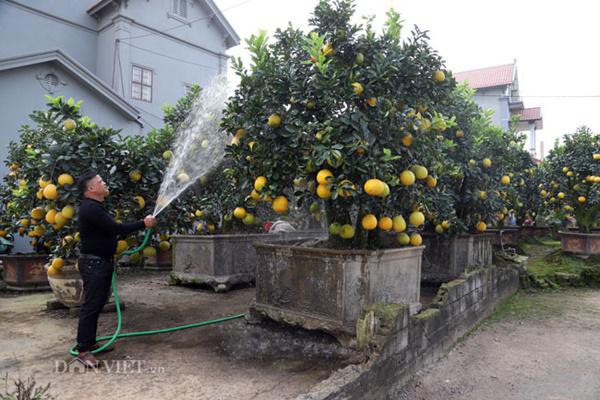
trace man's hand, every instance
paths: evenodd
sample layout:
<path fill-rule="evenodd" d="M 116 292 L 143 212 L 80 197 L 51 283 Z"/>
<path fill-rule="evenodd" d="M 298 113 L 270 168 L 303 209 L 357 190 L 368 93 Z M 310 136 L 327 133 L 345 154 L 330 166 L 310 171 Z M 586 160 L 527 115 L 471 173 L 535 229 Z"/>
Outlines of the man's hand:
<path fill-rule="evenodd" d="M 149 215 L 144 218 L 144 223 L 146 228 L 151 228 L 156 225 L 156 219 L 154 216 L 150 215 Z"/>

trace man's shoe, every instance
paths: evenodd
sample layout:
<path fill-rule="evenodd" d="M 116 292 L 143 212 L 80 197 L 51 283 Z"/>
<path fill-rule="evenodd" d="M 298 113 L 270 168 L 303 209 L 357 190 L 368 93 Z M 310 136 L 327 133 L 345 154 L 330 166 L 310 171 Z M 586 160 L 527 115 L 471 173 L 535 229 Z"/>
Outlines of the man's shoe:
<path fill-rule="evenodd" d="M 87 351 L 88 352 L 83 352 L 79 353 L 76 359 L 87 368 L 97 368 L 99 364 L 97 359 L 93 356 L 91 352 Z"/>
<path fill-rule="evenodd" d="M 113 351 L 115 347 L 111 343 L 111 345 L 99 352 L 97 352 L 94 354 L 98 354 L 107 353 Z M 92 347 L 91 351 L 94 351 L 102 347 L 102 345 L 96 344 Z"/>

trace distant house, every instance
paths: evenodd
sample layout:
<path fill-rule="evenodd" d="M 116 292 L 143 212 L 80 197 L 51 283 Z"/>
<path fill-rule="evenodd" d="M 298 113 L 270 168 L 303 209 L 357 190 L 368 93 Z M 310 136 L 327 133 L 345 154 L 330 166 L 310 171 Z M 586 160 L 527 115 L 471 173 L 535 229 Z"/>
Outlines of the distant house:
<path fill-rule="evenodd" d="M 512 116 L 519 116 L 518 130 L 528 132 L 529 144 L 529 151 L 535 157 L 542 157 L 536 135 L 536 131 L 543 128 L 543 119 L 540 107 L 525 108 L 523 101 L 519 94 L 519 84 L 516 63 L 453 73 L 455 78 L 459 82 L 465 82 L 476 91 L 474 99 L 478 105 L 485 109 L 490 109 L 494 111 L 492 118 L 493 123 L 507 130 Z"/>
<path fill-rule="evenodd" d="M 84 101 L 82 111 L 98 124 L 123 129 L 124 133 L 140 133 L 162 125 L 162 104 L 173 103 L 184 94 L 192 83 L 207 84 L 215 75 L 226 72 L 228 59 L 225 51 L 239 43 L 239 37 L 212 0 L 69 0 L 51 1 L 29 0 L 0 0 L 0 120 L 2 124 L 0 139 L 0 160 L 5 159 L 7 143 L 17 138 L 18 127 L 27 122 L 29 113 L 36 108 L 45 108 L 45 95 L 62 95 Z"/>

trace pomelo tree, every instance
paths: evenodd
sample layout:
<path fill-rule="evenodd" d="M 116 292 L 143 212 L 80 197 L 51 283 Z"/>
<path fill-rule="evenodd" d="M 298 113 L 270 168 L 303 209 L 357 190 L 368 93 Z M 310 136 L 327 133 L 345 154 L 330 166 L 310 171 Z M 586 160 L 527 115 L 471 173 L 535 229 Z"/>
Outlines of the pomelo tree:
<path fill-rule="evenodd" d="M 350 22 L 355 9 L 352 1 L 319 2 L 310 21 L 313 29 L 308 35 L 291 27 L 277 31 L 271 44 L 263 31 L 247 40 L 252 57 L 251 65 L 246 67 L 237 59 L 233 66 L 240 79 L 240 84 L 227 106 L 223 126 L 233 137 L 228 151 L 239 190 L 260 200 L 269 200 L 277 213 L 286 214 L 291 204 L 310 204 L 311 212 L 325 211 L 330 229 L 330 245 L 348 247 L 378 247 L 381 232 L 396 231 L 401 244 L 421 245 L 419 232 L 425 224 L 448 219 L 439 209 L 450 209 L 450 199 L 437 184 L 438 178 L 446 172 L 444 132 L 454 126 L 454 118 L 440 112 L 441 104 L 447 100 L 455 85 L 440 56 L 429 47 L 427 34 L 416 29 L 405 39 L 401 39 L 402 23 L 397 12 L 389 11 L 383 32 L 379 34 L 374 31 L 369 19 L 363 27 Z M 447 207 L 439 203 L 443 198 Z"/>
<path fill-rule="evenodd" d="M 563 144 L 555 147 L 550 153 L 545 162 L 550 180 L 540 185 L 539 194 L 544 201 L 544 205 L 566 216 L 571 215 L 575 218 L 580 231 L 586 233 L 600 225 L 600 138 L 587 127 L 579 127 L 574 134 L 564 135 Z"/>

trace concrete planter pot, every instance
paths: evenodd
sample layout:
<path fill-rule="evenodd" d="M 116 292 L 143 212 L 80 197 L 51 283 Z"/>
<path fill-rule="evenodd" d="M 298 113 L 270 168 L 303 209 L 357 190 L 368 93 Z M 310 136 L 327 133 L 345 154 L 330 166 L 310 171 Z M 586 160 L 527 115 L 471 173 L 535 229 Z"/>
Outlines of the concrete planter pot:
<path fill-rule="evenodd" d="M 59 274 L 52 276 L 48 276 L 48 281 L 57 301 L 69 308 L 78 307 L 82 305 L 84 300 L 83 281 L 74 261 L 68 261 L 60 270 Z M 45 269 L 47 270 L 50 264 L 46 264 Z"/>
<path fill-rule="evenodd" d="M 175 284 L 203 284 L 211 286 L 215 292 L 226 292 L 234 285 L 244 283 L 250 283 L 255 280 L 256 262 L 256 251 L 253 244 L 259 242 L 286 239 L 312 238 L 320 236 L 320 232 L 288 232 L 273 234 L 244 234 L 222 235 L 173 235 L 171 239 L 173 256 L 173 270 L 170 275 L 170 283 Z"/>
<path fill-rule="evenodd" d="M 507 245 L 516 245 L 519 241 L 520 233 L 520 229 L 517 227 L 503 227 L 505 228 L 491 229 L 486 230 L 489 233 L 494 234 L 492 240 L 492 244 L 496 246 Z"/>
<path fill-rule="evenodd" d="M 547 236 L 551 235 L 551 231 L 549 227 L 539 226 L 524 226 L 520 228 L 520 233 L 521 237 L 534 237 Z"/>
<path fill-rule="evenodd" d="M 171 250 L 166 251 L 162 251 L 157 248 L 157 255 L 145 259 L 144 266 L 144 270 L 164 271 L 168 271 L 172 270 L 172 254 Z"/>
<path fill-rule="evenodd" d="M 600 233 L 591 233 L 569 232 L 562 231 L 558 233 L 560 237 L 562 250 L 569 253 L 588 256 L 593 255 L 600 255 Z"/>
<path fill-rule="evenodd" d="M 492 242 L 495 234 L 491 233 L 485 233 L 481 234 L 475 234 L 461 235 L 450 238 L 443 238 L 438 235 L 424 235 L 425 250 L 423 254 L 422 276 L 424 280 L 431 282 L 446 282 L 458 278 L 466 269 L 478 268 L 488 266 L 492 264 L 493 252 Z"/>
<path fill-rule="evenodd" d="M 49 255 L 27 254 L 16 254 L 14 255 L 6 255 L 0 256 L 3 266 L 3 278 L 7 289 L 18 291 L 49 290 L 50 288 L 44 266 L 48 261 Z"/>
<path fill-rule="evenodd" d="M 252 314 L 257 317 L 264 317 L 305 328 L 325 331 L 334 335 L 342 342 L 356 336 L 356 324 L 365 306 L 377 303 L 407 304 L 412 314 L 420 310 L 421 259 L 424 246 L 375 250 L 339 250 L 292 245 L 287 241 L 257 245 L 256 301 L 251 307 Z"/>

